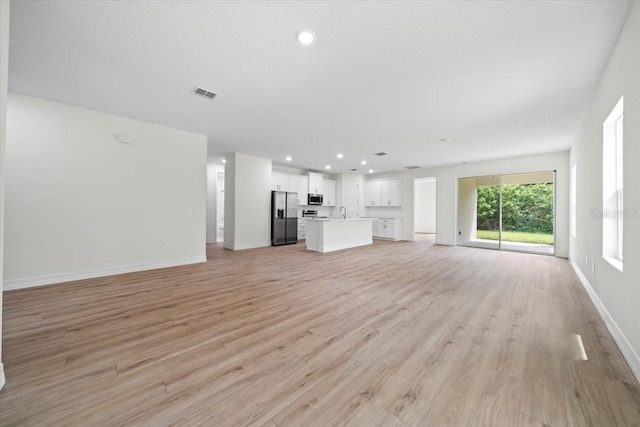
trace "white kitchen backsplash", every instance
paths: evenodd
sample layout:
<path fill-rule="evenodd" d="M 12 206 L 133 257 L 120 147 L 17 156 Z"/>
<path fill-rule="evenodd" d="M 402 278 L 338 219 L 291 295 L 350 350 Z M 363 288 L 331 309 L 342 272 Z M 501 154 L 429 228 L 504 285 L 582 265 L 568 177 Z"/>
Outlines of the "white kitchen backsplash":
<path fill-rule="evenodd" d="M 365 207 L 365 214 L 360 216 L 372 217 L 385 218 L 403 218 L 402 207 Z"/>
<path fill-rule="evenodd" d="M 298 211 L 298 217 L 302 217 L 302 211 L 305 210 L 317 210 L 318 214 L 318 216 L 321 216 L 332 217 L 334 212 L 335 208 L 331 207 L 319 206 L 299 206 Z"/>

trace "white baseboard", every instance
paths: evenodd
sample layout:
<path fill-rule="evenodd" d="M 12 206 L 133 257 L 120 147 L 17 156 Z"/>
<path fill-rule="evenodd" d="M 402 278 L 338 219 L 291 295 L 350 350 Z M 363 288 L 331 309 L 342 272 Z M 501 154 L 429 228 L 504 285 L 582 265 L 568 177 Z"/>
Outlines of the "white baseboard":
<path fill-rule="evenodd" d="M 368 241 L 352 242 L 346 243 L 327 246 L 324 246 L 324 250 L 318 252 L 325 253 L 332 252 L 340 250 L 348 249 L 356 247 L 368 246 L 373 244 L 372 240 L 370 241 L 366 240 Z"/>
<path fill-rule="evenodd" d="M 4 291 L 14 290 L 65 282 L 95 278 L 127 273 L 157 269 L 197 263 L 207 262 L 206 255 L 201 256 L 166 260 L 156 262 L 126 265 L 61 274 L 32 277 L 4 280 Z"/>
<path fill-rule="evenodd" d="M 631 345 L 597 294 L 593 289 L 588 280 L 581 271 L 573 259 L 569 258 L 571 264 L 578 277 L 604 322 L 615 341 L 637 380 L 640 382 L 640 358 Z"/>
<path fill-rule="evenodd" d="M 235 245 L 232 246 L 224 245 L 225 248 L 232 250 L 242 250 L 259 248 L 272 246 L 270 242 L 265 242 L 267 243 L 262 242 L 264 243 L 251 243 Z"/>
<path fill-rule="evenodd" d="M 0 363 L 0 389 L 1 391 L 6 382 L 6 378 L 5 376 L 3 363 Z"/>

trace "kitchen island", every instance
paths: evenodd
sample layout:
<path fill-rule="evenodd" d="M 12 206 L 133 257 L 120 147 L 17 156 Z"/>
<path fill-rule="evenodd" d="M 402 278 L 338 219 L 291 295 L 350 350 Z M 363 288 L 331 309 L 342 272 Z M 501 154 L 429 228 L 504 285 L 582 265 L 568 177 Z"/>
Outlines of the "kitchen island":
<path fill-rule="evenodd" d="M 372 219 L 368 218 L 340 219 L 342 218 L 328 219 L 313 219 L 307 218 L 306 243 L 307 249 L 323 253 L 372 244 Z"/>

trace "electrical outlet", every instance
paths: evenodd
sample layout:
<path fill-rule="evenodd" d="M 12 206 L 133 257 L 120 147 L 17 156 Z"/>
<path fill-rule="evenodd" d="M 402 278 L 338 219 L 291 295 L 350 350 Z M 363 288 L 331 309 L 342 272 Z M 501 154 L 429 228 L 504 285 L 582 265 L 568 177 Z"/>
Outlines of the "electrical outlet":
<path fill-rule="evenodd" d="M 162 247 L 163 249 L 168 247 L 168 243 L 165 241 L 161 241 L 160 245 L 161 249 Z"/>
<path fill-rule="evenodd" d="M 585 264 L 588 265 L 589 263 L 589 259 L 588 255 L 586 256 L 585 257 Z"/>

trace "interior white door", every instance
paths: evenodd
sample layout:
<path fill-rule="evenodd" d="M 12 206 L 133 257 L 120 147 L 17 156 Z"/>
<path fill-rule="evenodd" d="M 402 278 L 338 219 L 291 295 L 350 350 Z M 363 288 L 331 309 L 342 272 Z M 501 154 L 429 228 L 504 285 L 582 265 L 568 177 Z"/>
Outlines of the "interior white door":
<path fill-rule="evenodd" d="M 359 216 L 359 185 L 358 181 L 345 181 L 343 189 L 343 206 L 345 206 L 348 214 L 351 218 L 355 218 Z"/>

